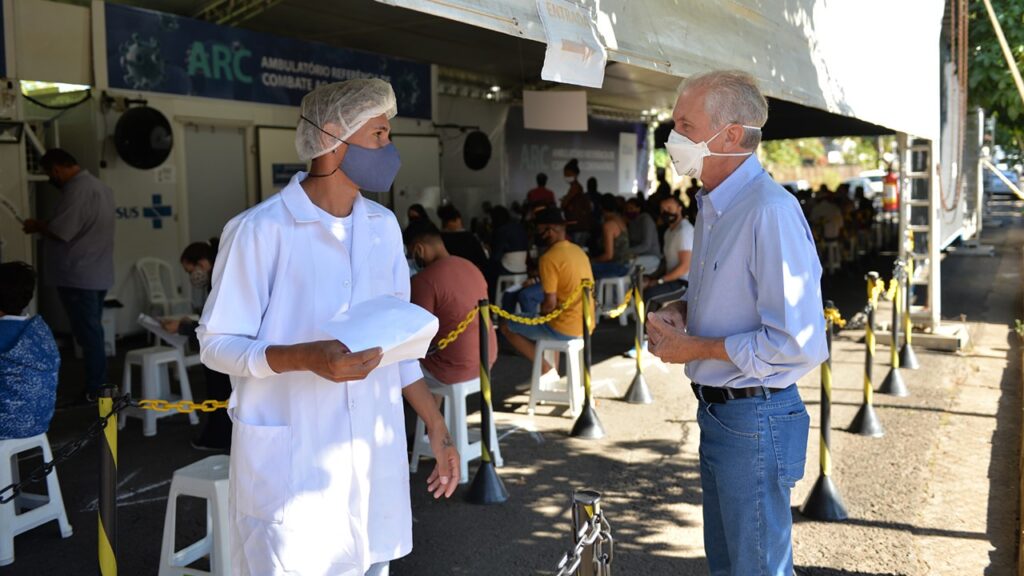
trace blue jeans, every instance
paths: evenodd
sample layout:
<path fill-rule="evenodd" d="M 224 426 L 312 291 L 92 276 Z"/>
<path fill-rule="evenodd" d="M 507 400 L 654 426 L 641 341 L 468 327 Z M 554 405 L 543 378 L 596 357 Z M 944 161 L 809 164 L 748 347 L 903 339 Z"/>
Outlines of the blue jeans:
<path fill-rule="evenodd" d="M 629 274 L 629 268 L 625 265 L 613 262 L 592 262 L 591 265 L 593 275 L 595 280 L 625 276 Z"/>
<path fill-rule="evenodd" d="M 791 488 L 803 477 L 810 418 L 794 384 L 769 396 L 732 400 L 724 404 L 698 402 L 697 420 L 701 431 L 699 448 L 703 497 L 704 539 L 710 574 L 714 576 L 793 576 L 790 495 Z"/>
<path fill-rule="evenodd" d="M 564 334 L 552 328 L 547 324 L 530 325 L 512 321 L 508 323 L 509 329 L 514 333 L 518 334 L 533 342 L 544 340 L 569 341 L 578 337 Z"/>
<path fill-rule="evenodd" d="M 521 289 L 517 291 L 505 293 L 501 305 L 504 310 L 514 313 L 518 302 L 519 308 L 523 315 L 537 315 L 544 300 L 544 293 L 540 282 Z"/>
<path fill-rule="evenodd" d="M 103 307 L 106 291 L 58 287 L 58 295 L 68 316 L 74 338 L 82 349 L 85 367 L 86 392 L 96 394 L 100 387 L 107 383 L 107 367 L 102 320 Z"/>

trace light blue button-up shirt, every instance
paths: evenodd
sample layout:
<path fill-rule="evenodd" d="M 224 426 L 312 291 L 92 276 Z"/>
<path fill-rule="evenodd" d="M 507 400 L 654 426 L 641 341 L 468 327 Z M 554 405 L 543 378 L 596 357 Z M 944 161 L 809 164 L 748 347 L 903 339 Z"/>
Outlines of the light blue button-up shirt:
<path fill-rule="evenodd" d="M 686 375 L 693 381 L 702 385 L 738 388 L 754 386 L 781 388 L 794 383 L 828 357 L 820 282 L 822 270 L 809 226 L 795 197 L 773 181 L 753 154 L 711 192 L 702 191 L 697 195 L 698 213 L 688 293 L 688 333 L 694 336 L 725 339 L 725 347 L 731 362 L 716 360 L 692 361 L 686 365 Z"/>

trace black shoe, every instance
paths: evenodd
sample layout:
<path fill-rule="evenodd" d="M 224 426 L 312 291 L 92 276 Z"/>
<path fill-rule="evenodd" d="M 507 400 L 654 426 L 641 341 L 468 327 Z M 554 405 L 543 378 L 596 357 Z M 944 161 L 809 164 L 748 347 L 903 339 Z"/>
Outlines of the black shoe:
<path fill-rule="evenodd" d="M 203 444 L 196 440 L 190 441 L 190 445 L 193 449 L 206 452 L 227 452 L 229 449 L 229 447 L 220 447 L 211 445 Z"/>

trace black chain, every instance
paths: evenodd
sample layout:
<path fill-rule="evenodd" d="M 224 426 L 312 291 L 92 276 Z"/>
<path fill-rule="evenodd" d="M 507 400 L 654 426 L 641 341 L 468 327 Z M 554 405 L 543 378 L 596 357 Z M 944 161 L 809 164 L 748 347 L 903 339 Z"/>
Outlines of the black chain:
<path fill-rule="evenodd" d="M 66 443 L 54 452 L 54 458 L 49 462 L 45 462 L 30 473 L 26 479 L 9 485 L 0 490 L 0 505 L 10 502 L 20 494 L 25 486 L 41 482 L 51 473 L 54 468 L 77 453 L 103 432 L 110 418 L 117 414 L 121 410 L 133 404 L 128 394 L 115 398 L 109 414 L 94 421 L 82 436 L 76 440 Z"/>

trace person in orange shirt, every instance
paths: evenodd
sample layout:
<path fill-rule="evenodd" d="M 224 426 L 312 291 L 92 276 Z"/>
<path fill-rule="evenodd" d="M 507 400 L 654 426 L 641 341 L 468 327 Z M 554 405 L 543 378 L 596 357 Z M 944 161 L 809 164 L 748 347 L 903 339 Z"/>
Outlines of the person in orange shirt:
<path fill-rule="evenodd" d="M 571 297 L 585 279 L 593 282 L 593 275 L 588 257 L 581 248 L 567 239 L 567 223 L 558 208 L 549 208 L 537 214 L 535 221 L 538 236 L 548 248 L 539 261 L 540 284 L 544 294 L 540 315 L 552 312 Z M 535 352 L 535 343 L 542 339 L 567 341 L 583 336 L 583 306 L 581 298 L 549 323 L 532 326 L 510 321 L 501 326 L 502 333 L 516 350 L 526 358 L 533 359 Z M 547 374 L 555 368 L 545 362 L 542 373 Z M 591 301 L 591 314 L 593 318 L 593 301 Z"/>

